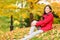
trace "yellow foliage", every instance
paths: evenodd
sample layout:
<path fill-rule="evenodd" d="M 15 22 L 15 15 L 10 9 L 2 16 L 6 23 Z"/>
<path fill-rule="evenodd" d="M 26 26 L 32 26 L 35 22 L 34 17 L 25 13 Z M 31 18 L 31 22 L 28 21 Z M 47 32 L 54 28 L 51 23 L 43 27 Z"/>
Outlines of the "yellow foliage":
<path fill-rule="evenodd" d="M 54 12 L 57 13 L 58 16 L 60 16 L 60 4 L 55 2 L 51 4 Z"/>
<path fill-rule="evenodd" d="M 59 7 L 60 4 L 56 2 L 54 2 L 52 3 L 50 4 L 54 6 L 58 5 Z"/>
<path fill-rule="evenodd" d="M 39 0 L 28 0 L 26 1 L 34 3 L 38 1 Z"/>
<path fill-rule="evenodd" d="M 28 15 L 25 13 L 23 13 L 22 16 L 24 18 L 28 18 Z"/>
<path fill-rule="evenodd" d="M 0 34 L 3 34 L 4 32 L 0 30 Z"/>
<path fill-rule="evenodd" d="M 15 25 L 19 25 L 21 23 L 19 21 L 15 20 L 14 23 Z"/>
<path fill-rule="evenodd" d="M 17 7 L 18 6 L 11 5 L 7 5 L 2 8 L 9 9 L 16 9 Z"/>

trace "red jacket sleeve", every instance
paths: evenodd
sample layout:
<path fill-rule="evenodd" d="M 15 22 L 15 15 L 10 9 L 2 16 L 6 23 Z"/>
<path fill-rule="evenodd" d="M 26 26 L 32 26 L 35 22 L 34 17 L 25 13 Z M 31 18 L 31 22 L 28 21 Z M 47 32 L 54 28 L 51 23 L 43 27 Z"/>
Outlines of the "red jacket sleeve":
<path fill-rule="evenodd" d="M 49 14 L 48 17 L 41 21 L 39 21 L 36 23 L 36 27 L 43 25 L 45 25 L 49 22 L 52 21 L 53 15 L 51 14 Z"/>

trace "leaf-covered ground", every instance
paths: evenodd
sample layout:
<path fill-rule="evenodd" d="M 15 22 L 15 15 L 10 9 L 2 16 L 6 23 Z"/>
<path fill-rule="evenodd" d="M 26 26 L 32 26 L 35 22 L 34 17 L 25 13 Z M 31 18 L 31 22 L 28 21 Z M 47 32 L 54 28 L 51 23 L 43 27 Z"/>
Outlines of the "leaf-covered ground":
<path fill-rule="evenodd" d="M 60 24 L 53 24 L 53 29 L 47 32 L 37 35 L 30 40 L 60 40 Z M 0 34 L 0 40 L 15 40 L 13 39 L 18 40 L 24 37 L 24 35 L 28 34 L 30 27 L 27 28 L 17 28 L 14 30 L 10 32 L 3 33 L 3 34 L 4 35 Z"/>

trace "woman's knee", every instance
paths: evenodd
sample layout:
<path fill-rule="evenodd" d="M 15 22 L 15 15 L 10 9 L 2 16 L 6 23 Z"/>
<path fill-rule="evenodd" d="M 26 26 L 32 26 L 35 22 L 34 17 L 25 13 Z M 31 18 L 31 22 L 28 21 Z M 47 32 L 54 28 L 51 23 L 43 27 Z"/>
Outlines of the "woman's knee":
<path fill-rule="evenodd" d="M 35 20 L 31 22 L 31 26 L 35 26 L 37 22 L 36 20 Z"/>

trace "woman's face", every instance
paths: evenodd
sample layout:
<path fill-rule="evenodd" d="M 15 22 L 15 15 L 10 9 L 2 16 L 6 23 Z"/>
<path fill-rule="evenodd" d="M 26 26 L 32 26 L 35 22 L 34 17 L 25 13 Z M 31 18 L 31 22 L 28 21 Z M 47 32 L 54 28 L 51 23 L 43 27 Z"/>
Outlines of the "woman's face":
<path fill-rule="evenodd" d="M 48 13 L 52 10 L 47 6 L 45 9 L 45 12 Z"/>

